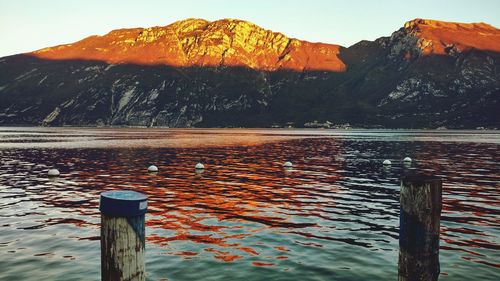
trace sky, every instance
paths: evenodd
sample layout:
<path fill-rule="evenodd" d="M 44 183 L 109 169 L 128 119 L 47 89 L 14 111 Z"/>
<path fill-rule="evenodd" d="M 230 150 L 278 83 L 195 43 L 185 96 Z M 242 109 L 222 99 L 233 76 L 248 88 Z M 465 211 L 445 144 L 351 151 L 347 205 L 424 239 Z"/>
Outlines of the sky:
<path fill-rule="evenodd" d="M 373 40 L 382 36 L 387 36 L 404 25 L 406 21 L 417 18 L 462 22 L 485 22 L 500 28 L 500 0 L 420 0 L 416 1 L 396 0 L 237 0 L 134 0 L 0 0 L 0 57 L 39 49 L 56 45 L 75 42 L 91 35 L 103 35 L 114 29 L 136 27 L 164 26 L 176 21 L 188 18 L 200 18 L 211 20 L 226 18 L 234 18 L 250 21 L 264 28 L 283 33 L 287 36 L 309 41 L 338 44 L 347 47 L 361 40 Z"/>

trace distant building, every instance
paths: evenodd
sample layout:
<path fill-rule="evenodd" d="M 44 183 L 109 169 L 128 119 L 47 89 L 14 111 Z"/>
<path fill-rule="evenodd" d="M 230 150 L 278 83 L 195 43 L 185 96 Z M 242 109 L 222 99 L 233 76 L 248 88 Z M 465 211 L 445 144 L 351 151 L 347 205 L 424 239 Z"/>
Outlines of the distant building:
<path fill-rule="evenodd" d="M 348 123 L 343 123 L 345 124 L 340 124 L 333 126 L 333 128 L 338 129 L 351 129 L 351 125 Z"/>
<path fill-rule="evenodd" d="M 308 122 L 304 123 L 304 127 L 309 128 L 331 128 L 333 124 L 332 122 L 328 121 L 321 123 L 316 120 L 312 121 L 314 122 Z"/>

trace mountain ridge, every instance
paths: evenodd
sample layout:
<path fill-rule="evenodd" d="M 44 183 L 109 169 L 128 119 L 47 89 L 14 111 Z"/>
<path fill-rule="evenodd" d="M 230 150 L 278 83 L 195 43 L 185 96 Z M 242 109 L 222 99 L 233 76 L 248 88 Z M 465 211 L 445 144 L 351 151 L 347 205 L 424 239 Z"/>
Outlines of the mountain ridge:
<path fill-rule="evenodd" d="M 185 127 L 265 127 L 273 125 L 300 127 L 315 120 L 320 122 L 349 123 L 359 127 L 420 128 L 472 128 L 479 127 L 500 128 L 500 73 L 499 30 L 487 24 L 466 24 L 418 19 L 411 20 L 389 36 L 370 41 L 361 41 L 349 47 L 302 41 L 238 20 L 207 21 L 198 19 L 173 23 L 165 27 L 114 30 L 103 36 L 89 37 L 76 43 L 53 47 L 26 54 L 0 58 L 0 124 L 71 125 L 119 125 Z"/>
<path fill-rule="evenodd" d="M 141 42 L 154 43 L 160 38 L 169 40 L 164 35 L 172 35 L 180 42 L 179 35 L 185 41 L 196 41 L 201 38 L 191 38 L 188 34 L 209 30 L 213 33 L 224 31 L 224 27 L 233 28 L 240 26 L 240 30 L 249 34 L 248 30 L 253 30 L 260 34 L 273 35 L 281 46 L 276 48 L 278 52 L 278 58 L 282 56 L 285 50 L 284 45 L 293 44 L 319 46 L 333 49 L 329 55 L 336 57 L 339 48 L 347 48 L 339 45 L 319 42 L 314 42 L 288 37 L 282 33 L 268 30 L 248 21 L 229 18 L 213 21 L 196 18 L 190 18 L 177 21 L 165 26 L 158 26 L 143 28 L 126 28 L 113 30 L 104 35 L 91 35 L 77 42 L 39 49 L 25 54 L 48 59 L 89 59 L 102 60 L 109 63 L 124 63 L 165 64 L 173 66 L 220 66 L 222 63 L 203 63 L 203 61 L 195 60 L 191 62 L 175 62 L 165 63 L 160 59 L 155 62 L 151 61 L 134 61 L 133 52 L 128 51 L 128 56 L 133 56 L 129 61 L 125 55 L 124 57 L 105 59 L 94 53 L 86 54 L 82 51 L 76 52 L 75 47 L 86 48 L 80 44 L 88 41 L 103 40 L 105 42 L 96 42 L 106 48 L 106 38 L 110 37 L 115 39 L 129 36 L 125 39 L 114 41 L 110 43 L 130 44 L 133 46 Z M 420 38 L 419 46 L 425 54 L 435 53 L 444 54 L 452 47 L 460 47 L 464 49 L 474 49 L 500 52 L 500 29 L 486 23 L 461 23 L 417 18 L 406 22 L 400 30 L 405 30 L 410 34 Z M 458 31 L 462 34 L 475 33 L 489 37 L 476 41 L 468 37 L 451 38 L 448 34 L 445 39 L 439 37 L 442 33 L 435 34 L 436 30 L 444 30 L 456 35 L 453 31 Z M 254 67 L 263 70 L 275 70 L 279 67 Z M 314 70 L 305 66 L 301 68 L 290 68 L 294 70 Z M 344 71 L 345 64 L 334 69 L 338 71 Z M 217 37 L 213 35 L 207 39 L 228 39 L 223 37 Z M 246 66 L 254 69 L 253 65 L 237 64 L 231 66 Z M 110 51 L 103 48 L 92 46 L 97 50 Z M 223 44 L 218 44 L 206 44 L 210 47 Z M 68 49 L 73 52 L 68 54 L 63 52 Z M 433 45 L 437 45 L 435 50 L 429 47 Z M 243 42 L 255 48 L 251 43 Z M 186 57 L 186 52 L 179 55 Z M 228 47 L 223 50 L 228 52 Z M 193 49 L 192 45 L 187 47 Z M 328 71 L 333 69 L 323 69 Z M 210 53 L 204 55 L 210 56 Z"/>
<path fill-rule="evenodd" d="M 288 37 L 281 33 L 264 29 L 250 22 L 233 19 L 224 19 L 211 22 L 201 19 L 185 19 L 166 26 L 158 27 L 122 29 L 114 30 L 102 36 L 91 36 L 74 43 L 41 49 L 27 54 L 44 59 L 72 59 L 99 60 L 109 63 L 129 63 L 151 65 L 168 65 L 178 67 L 201 66 L 241 66 L 261 70 L 272 70 L 285 69 L 297 71 L 309 70 L 344 71 L 345 67 L 337 56 L 340 46 L 332 44 L 315 43 Z"/>

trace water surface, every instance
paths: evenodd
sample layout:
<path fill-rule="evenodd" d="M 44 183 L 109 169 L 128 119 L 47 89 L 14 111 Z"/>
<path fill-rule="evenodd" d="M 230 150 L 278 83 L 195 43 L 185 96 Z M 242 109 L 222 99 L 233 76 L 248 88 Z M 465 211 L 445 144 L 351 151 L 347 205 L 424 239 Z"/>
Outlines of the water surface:
<path fill-rule="evenodd" d="M 497 280 L 500 273 L 500 133 L 490 131 L 275 130 L 215 129 L 211 130 L 36 128 L 0 128 L 0 280 L 100 280 L 99 214 L 98 209 L 99 194 L 105 190 L 132 189 L 149 195 L 149 211 L 146 216 L 147 248 L 147 280 L 397 280 L 399 194 L 399 178 L 408 168 L 437 175 L 443 179 L 443 210 L 441 226 L 441 280 Z M 63 174 L 54 180 L 46 178 L 47 169 L 57 167 Z M 150 164 L 158 165 L 160 171 L 156 176 L 145 171 Z M 193 166 L 200 161 L 207 167 L 203 173 L 196 173 Z M 414 158 L 411 167 L 405 167 L 400 160 L 406 156 Z M 284 170 L 281 166 L 287 160 L 294 162 L 294 170 Z M 385 159 L 393 160 L 391 168 L 384 168 L 380 163 Z"/>

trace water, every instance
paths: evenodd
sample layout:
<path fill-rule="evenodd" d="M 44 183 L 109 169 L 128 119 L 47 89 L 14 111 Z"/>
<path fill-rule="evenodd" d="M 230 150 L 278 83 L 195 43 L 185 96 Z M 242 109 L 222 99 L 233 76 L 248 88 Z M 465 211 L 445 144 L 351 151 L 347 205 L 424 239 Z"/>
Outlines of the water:
<path fill-rule="evenodd" d="M 411 168 L 441 176 L 444 182 L 440 256 L 441 272 L 440 280 L 497 280 L 500 273 L 500 133 L 488 131 L 423 131 L 247 130 L 95 129 L 0 128 L 0 280 L 100 280 L 100 259 L 98 199 L 101 191 L 117 189 L 137 190 L 149 195 L 149 211 L 146 217 L 147 247 L 147 280 L 396 280 L 398 251 L 399 179 L 405 168 L 400 159 L 410 155 L 414 160 Z M 47 169 L 57 167 L 63 175 L 54 181 L 46 177 Z M 151 163 L 160 167 L 157 175 L 147 174 L 146 169 Z M 286 159 L 294 162 L 294 170 L 286 171 L 281 166 Z M 193 166 L 200 161 L 207 167 L 203 173 L 196 173 Z M 384 169 L 381 161 L 391 159 L 394 165 Z"/>

